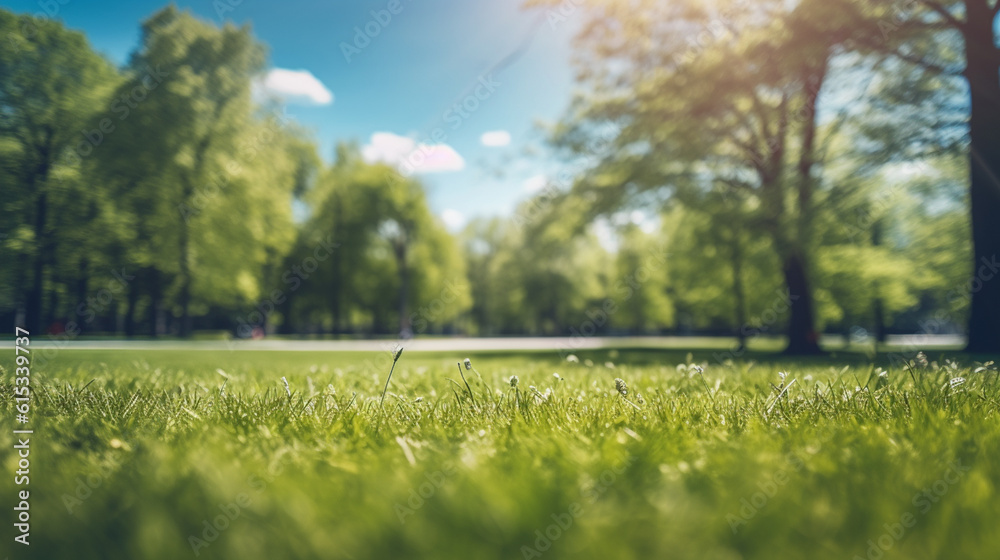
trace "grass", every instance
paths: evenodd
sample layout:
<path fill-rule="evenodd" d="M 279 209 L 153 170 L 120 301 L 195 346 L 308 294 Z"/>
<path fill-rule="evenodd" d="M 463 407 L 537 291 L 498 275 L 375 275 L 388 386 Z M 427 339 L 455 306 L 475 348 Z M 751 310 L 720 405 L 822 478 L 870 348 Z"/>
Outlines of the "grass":
<path fill-rule="evenodd" d="M 999 549 L 1000 389 L 997 371 L 943 361 L 912 370 L 892 368 L 881 378 L 879 366 L 860 356 L 794 361 L 761 355 L 737 363 L 715 364 L 710 355 L 625 349 L 579 353 L 580 362 L 567 362 L 554 353 L 448 355 L 404 353 L 388 381 L 392 355 L 293 352 L 61 351 L 34 379 L 31 456 L 31 547 L 11 544 L 11 558 L 137 559 L 494 558 L 889 559 L 988 558 Z M 9 504 L 15 493 L 13 435 L 0 432 L 0 493 Z M 0 414 L 13 420 L 10 352 L 5 354 Z M 2 523 L 5 543 L 14 542 L 10 506 Z M 625 396 L 616 391 L 616 377 L 628 383 Z M 457 366 L 467 356 L 474 369 Z"/>

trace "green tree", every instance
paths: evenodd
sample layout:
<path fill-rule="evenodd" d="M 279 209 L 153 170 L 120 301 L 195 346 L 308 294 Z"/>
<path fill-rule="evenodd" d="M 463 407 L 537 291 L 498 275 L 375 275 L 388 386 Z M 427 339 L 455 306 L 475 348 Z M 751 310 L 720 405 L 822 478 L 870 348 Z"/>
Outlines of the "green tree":
<path fill-rule="evenodd" d="M 306 198 L 312 206 L 312 215 L 303 228 L 293 260 L 299 260 L 324 239 L 330 239 L 337 247 L 333 254 L 318 265 L 318 269 L 302 282 L 303 290 L 298 309 L 305 311 L 312 322 L 329 322 L 336 333 L 343 332 L 355 317 L 366 319 L 374 332 L 388 332 L 391 318 L 396 318 L 399 333 L 405 336 L 422 333 L 454 323 L 469 307 L 468 287 L 465 282 L 465 265 L 457 244 L 428 208 L 423 187 L 419 182 L 405 177 L 386 165 L 365 163 L 354 145 L 342 144 L 337 149 L 337 160 L 331 168 L 323 173 L 315 189 Z"/>
<path fill-rule="evenodd" d="M 1000 346 L 1000 283 L 985 280 L 1000 253 L 1000 223 L 995 219 L 1000 212 L 1000 97 L 1000 41 L 997 24 L 1000 2 L 993 0 L 914 0 L 910 2 L 838 0 L 830 5 L 850 16 L 853 43 L 863 51 L 890 55 L 921 70 L 927 76 L 964 78 L 968 88 L 969 193 L 972 237 L 974 248 L 972 274 L 982 285 L 972 293 L 968 350 L 974 352 L 991 352 Z"/>
<path fill-rule="evenodd" d="M 80 155 L 92 152 L 93 132 L 85 128 L 94 113 L 100 110 L 108 92 L 119 80 L 114 68 L 92 49 L 82 34 L 68 30 L 59 22 L 34 18 L 28 15 L 18 16 L 0 9 L 0 37 L 4 37 L 4 47 L 0 52 L 0 164 L 4 174 L 3 205 L 5 219 L 0 231 L 4 236 L 0 249 L 12 265 L 2 267 L 13 271 L 14 305 L 24 308 L 24 319 L 29 331 L 38 331 L 41 326 L 46 279 L 52 270 L 61 243 L 70 240 L 63 230 L 80 214 L 89 212 L 88 205 L 77 205 L 81 186 L 68 168 L 79 166 Z M 54 210 L 66 212 L 55 219 Z"/>
<path fill-rule="evenodd" d="M 138 260 L 156 271 L 159 285 L 168 278 L 172 281 L 163 296 L 176 302 L 182 336 L 191 335 L 192 305 L 199 296 L 203 304 L 232 292 L 242 299 L 252 296 L 259 271 L 247 271 L 243 266 L 260 260 L 247 257 L 247 251 L 267 250 L 253 247 L 253 238 L 262 239 L 264 222 L 254 223 L 250 210 L 266 200 L 255 199 L 250 169 L 261 170 L 240 153 L 241 141 L 254 132 L 250 83 L 264 66 L 264 51 L 247 29 L 226 24 L 221 30 L 169 5 L 142 24 L 142 46 L 131 58 L 128 80 L 114 93 L 111 109 L 121 121 L 100 150 L 107 176 L 133 205 L 137 222 Z"/>
<path fill-rule="evenodd" d="M 668 256 L 664 247 L 655 234 L 644 233 L 635 223 L 624 226 L 619 235 L 620 240 L 614 259 L 614 283 L 610 292 L 614 311 L 609 313 L 610 324 L 618 329 L 623 329 L 636 334 L 642 334 L 672 326 L 674 321 L 674 308 L 667 294 L 669 271 L 666 265 Z"/>
<path fill-rule="evenodd" d="M 577 192 L 591 191 L 590 199 L 612 208 L 643 193 L 667 191 L 679 194 L 687 205 L 700 197 L 685 195 L 684 191 L 700 192 L 721 187 L 748 199 L 745 222 L 755 233 L 769 236 L 791 296 L 788 353 L 813 353 L 819 350 L 810 274 L 819 181 L 823 132 L 818 112 L 820 95 L 830 71 L 831 60 L 844 39 L 829 9 L 819 0 L 808 0 L 790 5 L 779 1 L 744 3 L 732 1 L 694 2 L 583 2 L 582 6 L 591 16 L 579 37 L 581 76 L 591 93 L 577 100 L 573 114 L 557 133 L 555 141 L 578 152 L 583 139 L 607 124 L 619 130 L 610 149 L 576 185 Z"/>

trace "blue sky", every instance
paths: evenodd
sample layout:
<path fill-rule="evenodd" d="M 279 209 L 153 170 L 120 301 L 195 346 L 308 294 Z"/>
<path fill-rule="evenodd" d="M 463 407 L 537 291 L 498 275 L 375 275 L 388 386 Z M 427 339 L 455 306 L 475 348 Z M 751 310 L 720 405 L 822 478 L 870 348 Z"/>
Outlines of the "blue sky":
<path fill-rule="evenodd" d="M 256 36 L 270 48 L 270 65 L 279 71 L 266 77 L 264 90 L 284 93 L 289 114 L 314 132 L 324 157 L 329 160 L 336 142 L 354 140 L 363 145 L 370 157 L 396 161 L 408 153 L 428 191 L 433 209 L 453 227 L 476 217 L 509 213 L 551 165 L 545 161 L 544 149 L 528 157 L 527 148 L 544 148 L 537 122 L 558 120 L 567 106 L 573 88 L 573 71 L 570 65 L 570 40 L 578 22 L 571 16 L 562 22 L 548 22 L 544 12 L 522 10 L 520 0 L 406 0 L 342 1 L 294 0 L 280 3 L 261 0 L 194 0 L 175 3 L 208 21 L 250 23 Z M 165 5 L 159 1 L 91 2 L 76 0 L 5 1 L 2 6 L 15 12 L 48 13 L 72 28 L 84 31 L 95 49 L 122 64 L 138 43 L 140 22 Z M 516 50 L 520 54 L 499 69 L 495 65 Z M 373 37 L 359 36 L 357 29 L 372 32 Z M 412 150 L 422 153 L 413 160 Z"/>

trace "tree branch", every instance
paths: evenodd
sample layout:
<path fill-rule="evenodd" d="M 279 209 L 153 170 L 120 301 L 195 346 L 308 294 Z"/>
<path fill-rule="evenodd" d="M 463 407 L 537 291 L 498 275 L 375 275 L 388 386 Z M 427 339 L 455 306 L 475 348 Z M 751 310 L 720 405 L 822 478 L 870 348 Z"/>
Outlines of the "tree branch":
<path fill-rule="evenodd" d="M 898 46 L 887 50 L 889 53 L 905 61 L 936 73 L 952 76 L 961 76 L 964 71 L 958 70 L 950 69 L 938 64 L 926 60 L 920 56 L 903 52 Z"/>
<path fill-rule="evenodd" d="M 958 19 L 938 1 L 934 0 L 920 0 L 921 3 L 935 12 L 943 18 L 948 23 L 952 26 L 961 31 L 964 31 L 966 23 Z"/>

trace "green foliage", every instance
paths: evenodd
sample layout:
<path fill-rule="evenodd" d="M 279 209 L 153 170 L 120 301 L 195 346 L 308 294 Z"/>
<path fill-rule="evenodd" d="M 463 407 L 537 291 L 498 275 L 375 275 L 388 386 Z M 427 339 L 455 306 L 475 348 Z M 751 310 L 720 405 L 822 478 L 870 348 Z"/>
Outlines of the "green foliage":
<path fill-rule="evenodd" d="M 920 330 L 930 316 L 953 328 L 969 314 L 966 170 L 958 155 L 966 143 L 962 80 L 945 71 L 962 61 L 959 38 L 932 7 L 919 1 L 904 18 L 885 2 L 612 1 L 574 2 L 583 23 L 577 51 L 581 92 L 566 118 L 552 128 L 553 146 L 569 167 L 583 170 L 567 188 L 551 188 L 523 202 L 511 219 L 474 220 L 457 239 L 430 212 L 422 184 L 387 166 L 365 163 L 355 145 L 340 144 L 333 166 L 321 162 L 311 135 L 250 94 L 266 65 L 265 49 L 247 28 L 214 25 L 169 5 L 141 26 L 141 43 L 125 68 L 115 69 L 88 46 L 84 37 L 57 22 L 0 12 L 0 106 L 0 175 L 4 221 L 0 226 L 0 313 L 14 319 L 26 313 L 39 321 L 76 320 L 88 331 L 165 332 L 184 333 L 191 315 L 201 327 L 232 329 L 260 310 L 260 327 L 305 332 L 532 334 L 613 334 L 703 330 L 718 333 L 777 331 L 790 319 L 781 300 L 784 269 L 793 256 L 804 263 L 816 309 L 815 324 L 824 329 Z M 78 311 L 115 281 L 109 270 L 136 278 L 93 314 Z M 638 209 L 663 220 L 660 230 L 647 234 L 621 218 Z M 934 56 L 940 69 L 906 59 L 909 47 Z M 901 177 L 899 170 L 915 166 L 922 172 Z"/>
<path fill-rule="evenodd" d="M 0 181 L 4 187 L 0 206 L 4 218 L 0 224 L 0 256 L 4 264 L 0 269 L 0 307 L 40 306 L 45 278 L 71 276 L 84 263 L 101 259 L 100 228 L 94 217 L 103 213 L 106 200 L 102 188 L 94 186 L 87 169 L 80 162 L 80 155 L 93 150 L 88 125 L 109 92 L 119 81 L 116 71 L 105 59 L 93 51 L 82 33 L 68 30 L 59 23 L 26 15 L 18 16 L 0 9 L 0 34 L 4 45 L 0 52 Z"/>
<path fill-rule="evenodd" d="M 318 263 L 315 280 L 306 283 L 296 314 L 313 324 L 332 325 L 333 330 L 342 331 L 351 323 L 360 323 L 361 328 L 380 333 L 390 332 L 393 321 L 404 334 L 408 329 L 419 335 L 453 325 L 469 306 L 469 293 L 465 278 L 465 265 L 455 241 L 428 208 L 423 185 L 384 165 L 365 163 L 354 146 L 342 145 L 338 148 L 338 160 L 322 176 L 308 198 L 316 206 L 313 215 L 303 227 L 296 250 L 289 259 L 296 262 L 307 258 L 326 239 L 337 245 L 332 255 Z"/>

